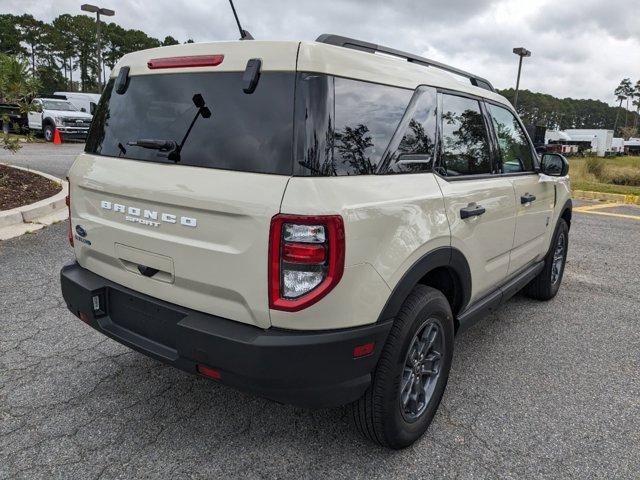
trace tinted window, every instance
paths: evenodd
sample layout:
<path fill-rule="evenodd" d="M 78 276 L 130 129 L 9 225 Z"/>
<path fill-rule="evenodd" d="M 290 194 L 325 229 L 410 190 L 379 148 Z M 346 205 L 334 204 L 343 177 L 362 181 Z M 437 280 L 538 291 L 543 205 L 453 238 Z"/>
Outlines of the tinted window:
<path fill-rule="evenodd" d="M 504 108 L 489 104 L 488 106 L 492 119 L 498 142 L 501 155 L 501 171 L 504 173 L 530 171 L 534 169 L 532 150 L 524 132 L 517 119 L 512 112 Z"/>
<path fill-rule="evenodd" d="M 436 122 L 436 112 L 437 98 L 435 89 L 428 87 L 418 87 L 409 105 L 396 134 L 389 147 L 392 158 L 389 167 L 389 173 L 418 173 L 432 170 L 435 150 Z"/>
<path fill-rule="evenodd" d="M 127 90 L 121 95 L 113 92 L 113 80 L 107 87 L 95 114 L 86 147 L 87 153 L 157 162 L 172 162 L 156 150 L 127 145 L 127 142 L 143 139 L 171 140 L 180 143 L 197 111 L 192 99 L 195 94 L 201 94 L 211 112 L 210 118 L 198 117 L 180 155 L 180 164 L 234 170 L 264 173 L 292 174 L 293 105 L 295 74 L 267 72 L 262 74 L 256 90 L 251 94 L 244 94 L 242 87 L 242 72 L 224 73 L 180 73 L 131 76 Z"/>
<path fill-rule="evenodd" d="M 410 90 L 335 77 L 321 74 L 299 73 L 296 88 L 294 170 L 295 175 L 314 176 L 357 175 L 377 173 L 384 151 L 395 150 L 389 144 L 405 112 L 414 92 Z M 429 115 L 423 111 L 426 107 L 419 107 L 414 114 L 419 123 Z M 409 151 L 412 140 L 416 145 L 423 139 L 411 139 L 408 134 L 404 144 Z"/>
<path fill-rule="evenodd" d="M 334 111 L 334 80 L 332 76 L 302 73 L 298 75 L 298 82 L 296 86 L 295 129 L 295 154 L 294 171 L 300 175 L 323 176 L 333 176 L 339 174 L 333 154 L 334 148 L 333 115 Z"/>
<path fill-rule="evenodd" d="M 468 98 L 450 95 L 442 95 L 442 151 L 441 174 L 451 176 L 491 173 L 490 152 L 486 128 L 479 102 Z"/>
<path fill-rule="evenodd" d="M 334 149 L 336 173 L 340 175 L 370 174 L 374 173 L 379 162 L 410 101 L 413 91 L 404 89 L 339 78 L 335 78 L 335 118 Z"/>

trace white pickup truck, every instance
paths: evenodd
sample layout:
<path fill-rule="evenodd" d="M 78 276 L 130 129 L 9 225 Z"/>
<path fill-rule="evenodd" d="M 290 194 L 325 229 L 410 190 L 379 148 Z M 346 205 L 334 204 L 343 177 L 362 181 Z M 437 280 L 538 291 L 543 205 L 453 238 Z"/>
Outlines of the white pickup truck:
<path fill-rule="evenodd" d="M 33 110 L 29 112 L 28 117 L 29 129 L 37 133 L 41 133 L 48 142 L 52 141 L 54 137 L 54 132 L 56 128 L 67 138 L 73 138 L 86 139 L 93 116 L 91 114 L 83 112 L 67 100 L 54 98 L 36 98 L 32 100 Z"/>

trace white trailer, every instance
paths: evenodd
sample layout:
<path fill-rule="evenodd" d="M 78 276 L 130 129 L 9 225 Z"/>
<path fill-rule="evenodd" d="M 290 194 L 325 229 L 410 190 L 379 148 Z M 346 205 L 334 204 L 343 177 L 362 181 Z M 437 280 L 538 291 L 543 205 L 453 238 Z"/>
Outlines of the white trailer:
<path fill-rule="evenodd" d="M 612 151 L 616 153 L 616 154 L 620 154 L 624 153 L 624 139 L 620 137 L 614 137 L 612 141 Z"/>
<path fill-rule="evenodd" d="M 58 95 L 63 96 L 70 102 L 80 110 L 87 113 L 93 115 L 93 114 L 98 103 L 101 95 L 93 93 L 73 92 L 55 92 L 54 95 Z"/>
<path fill-rule="evenodd" d="M 599 129 L 568 129 L 564 131 L 570 136 L 572 140 L 585 140 L 592 137 L 595 141 L 594 150 L 597 156 L 604 157 L 607 153 L 612 151 L 613 134 L 613 130 Z"/>

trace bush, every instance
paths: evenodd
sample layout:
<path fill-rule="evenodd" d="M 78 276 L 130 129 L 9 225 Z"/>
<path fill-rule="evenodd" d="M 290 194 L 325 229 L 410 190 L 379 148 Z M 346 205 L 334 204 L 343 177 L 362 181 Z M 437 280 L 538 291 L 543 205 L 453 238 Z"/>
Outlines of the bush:
<path fill-rule="evenodd" d="M 586 161 L 586 168 L 588 172 L 593 175 L 598 179 L 601 180 L 603 176 L 605 168 L 605 163 L 604 159 L 596 157 L 589 157 Z"/>
<path fill-rule="evenodd" d="M 636 186 L 640 186 L 640 169 L 628 167 L 621 167 L 617 168 L 608 168 L 605 175 L 607 182 L 617 185 Z"/>

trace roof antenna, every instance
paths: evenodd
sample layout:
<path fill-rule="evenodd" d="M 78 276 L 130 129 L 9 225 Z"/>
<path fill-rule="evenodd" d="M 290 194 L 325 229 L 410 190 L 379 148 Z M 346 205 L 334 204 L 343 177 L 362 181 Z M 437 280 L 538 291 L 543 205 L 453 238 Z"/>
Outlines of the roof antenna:
<path fill-rule="evenodd" d="M 233 3 L 233 0 L 229 0 L 235 19 L 240 33 L 240 40 L 252 40 L 254 39 L 252 35 L 247 31 L 242 29 L 236 10 Z"/>

